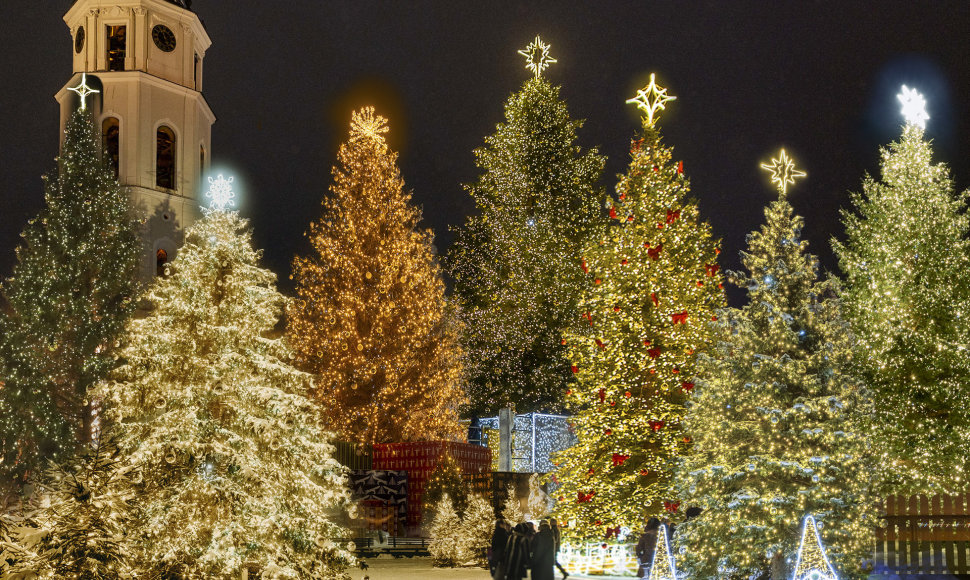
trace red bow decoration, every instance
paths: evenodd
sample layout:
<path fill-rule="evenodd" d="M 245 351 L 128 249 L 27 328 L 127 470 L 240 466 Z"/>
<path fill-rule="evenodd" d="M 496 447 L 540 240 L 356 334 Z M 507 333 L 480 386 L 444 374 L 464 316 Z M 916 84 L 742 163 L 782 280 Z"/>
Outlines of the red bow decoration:
<path fill-rule="evenodd" d="M 587 263 L 585 259 L 582 259 L 581 266 L 583 271 L 588 274 L 589 271 Z"/>
<path fill-rule="evenodd" d="M 573 374 L 578 373 L 579 369 L 577 365 L 571 365 L 571 370 Z"/>
<path fill-rule="evenodd" d="M 589 312 L 585 312 L 581 317 L 582 318 L 586 318 L 590 325 L 592 325 L 592 320 L 591 313 Z"/>
<path fill-rule="evenodd" d="M 641 469 L 639 475 L 642 476 L 649 476 L 649 470 L 643 469 Z"/>
<path fill-rule="evenodd" d="M 616 219 L 617 218 L 617 214 L 616 210 L 614 206 L 611 206 L 609 213 L 609 217 L 612 219 Z"/>
<path fill-rule="evenodd" d="M 666 212 L 666 224 L 673 224 L 676 220 L 680 218 L 680 210 L 672 211 L 668 209 Z"/>
<path fill-rule="evenodd" d="M 586 503 L 592 500 L 596 493 L 595 491 L 591 491 L 588 495 L 578 491 L 577 503 Z"/>
<path fill-rule="evenodd" d="M 705 264 L 705 268 L 709 277 L 713 277 L 720 269 L 720 266 L 717 264 Z"/>
<path fill-rule="evenodd" d="M 676 367 L 674 367 L 671 372 L 674 374 L 678 374 L 680 373 L 680 369 Z"/>
<path fill-rule="evenodd" d="M 682 387 L 681 388 L 685 391 L 683 392 L 690 393 L 694 388 L 694 383 L 686 381 L 682 383 Z"/>
<path fill-rule="evenodd" d="M 625 193 L 620 193 L 619 198 L 621 201 L 626 199 L 626 193 L 624 192 Z"/>
<path fill-rule="evenodd" d="M 661 349 L 654 347 L 656 348 L 651 348 L 647 350 L 648 355 L 652 358 L 655 359 L 659 357 L 661 353 Z"/>
<path fill-rule="evenodd" d="M 672 324 L 686 324 L 688 317 L 688 311 L 684 310 L 683 312 L 671 314 Z"/>
<path fill-rule="evenodd" d="M 625 461 L 631 456 L 614 453 L 612 455 L 612 463 L 613 467 L 622 466 Z"/>
<path fill-rule="evenodd" d="M 595 339 L 595 342 L 598 347 L 602 349 L 605 349 L 605 344 L 599 339 Z"/>
<path fill-rule="evenodd" d="M 633 215 L 632 214 L 628 216 L 627 219 L 628 222 L 632 222 L 634 219 Z"/>
<path fill-rule="evenodd" d="M 664 507 L 667 512 L 673 513 L 677 513 L 680 503 L 681 502 L 672 502 L 664 501 Z"/>
<path fill-rule="evenodd" d="M 659 299 L 656 293 L 651 293 L 651 299 L 653 302 L 655 306 L 659 306 Z"/>
<path fill-rule="evenodd" d="M 678 164 L 677 173 L 679 174 L 683 174 L 683 161 L 679 161 Z"/>
<path fill-rule="evenodd" d="M 605 389 L 599 389 L 598 393 L 598 397 L 600 402 L 601 403 L 605 402 Z"/>
<path fill-rule="evenodd" d="M 606 539 L 614 538 L 619 536 L 620 530 L 620 526 L 609 528 L 611 527 L 606 527 Z"/>
<path fill-rule="evenodd" d="M 657 166 L 653 166 L 653 168 L 652 168 L 654 172 L 659 172 L 659 168 Z"/>
<path fill-rule="evenodd" d="M 665 426 L 665 422 L 661 420 L 651 420 L 647 422 L 649 426 L 653 432 L 657 432 Z"/>
<path fill-rule="evenodd" d="M 633 152 L 640 151 L 643 141 L 642 137 L 641 139 L 636 140 L 632 141 L 631 148 L 631 152 Z"/>
<path fill-rule="evenodd" d="M 649 257 L 654 260 L 659 259 L 660 254 L 663 248 L 663 243 L 654 248 L 648 248 L 647 252 Z"/>

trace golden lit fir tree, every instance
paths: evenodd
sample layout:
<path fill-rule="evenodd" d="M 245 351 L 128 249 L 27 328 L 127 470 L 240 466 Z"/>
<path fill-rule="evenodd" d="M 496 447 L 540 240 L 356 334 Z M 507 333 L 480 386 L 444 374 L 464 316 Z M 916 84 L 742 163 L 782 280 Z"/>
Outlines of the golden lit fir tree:
<path fill-rule="evenodd" d="M 397 165 L 397 156 L 383 140 L 387 122 L 370 107 L 354 112 L 349 141 L 340 147 L 331 195 L 323 198 L 323 216 L 311 224 L 308 235 L 313 251 L 292 261 L 298 299 L 289 310 L 287 332 L 301 368 L 318 375 L 315 394 L 324 408 L 330 427 L 349 439 L 365 444 L 454 438 L 462 432 L 457 420 L 458 407 L 464 402 L 462 359 L 454 318 L 444 296 L 444 286 L 429 230 L 417 229 L 422 212 L 412 204 Z"/>
<path fill-rule="evenodd" d="M 862 193 L 851 194 L 854 211 L 843 211 L 846 240 L 832 242 L 846 279 L 844 298 L 847 316 L 858 339 L 855 361 L 860 376 L 872 391 L 875 408 L 872 425 L 872 439 L 877 442 L 887 493 L 965 491 L 970 464 L 970 329 L 970 222 L 967 213 L 967 193 L 955 194 L 947 166 L 933 163 L 931 146 L 918 122 L 907 122 L 899 141 L 882 150 L 882 180 L 866 176 Z"/>
<path fill-rule="evenodd" d="M 115 365 L 114 345 L 135 305 L 137 263 L 142 248 L 128 194 L 119 186 L 107 158 L 103 155 L 100 136 L 86 109 L 78 109 L 70 118 L 55 169 L 44 178 L 46 207 L 25 226 L 12 276 L 2 288 L 8 310 L 0 321 L 0 356 L 3 362 L 3 387 L 0 391 L 0 440 L 2 444 L 2 471 L 9 476 L 44 466 L 41 458 L 73 451 L 76 441 L 85 441 L 90 437 L 93 403 L 87 390 Z"/>
<path fill-rule="evenodd" d="M 468 504 L 470 493 L 470 485 L 466 482 L 461 469 L 457 462 L 451 455 L 447 453 L 441 457 L 424 485 L 424 494 L 422 498 L 422 503 L 427 506 L 433 506 L 439 503 L 444 495 L 449 495 L 455 509 L 459 516 L 463 515 Z"/>
<path fill-rule="evenodd" d="M 131 321 L 121 355 L 124 363 L 98 391 L 105 404 L 109 432 L 119 434 L 122 452 L 127 456 L 137 500 L 129 535 L 137 541 L 144 569 L 162 577 L 236 577 L 248 563 L 259 567 L 265 577 L 309 579 L 339 577 L 354 556 L 334 542 L 348 533 L 333 520 L 351 501 L 344 468 L 337 463 L 317 405 L 307 396 L 312 377 L 291 366 L 294 354 L 275 330 L 287 301 L 275 288 L 275 274 L 259 266 L 260 252 L 253 248 L 248 224 L 235 212 L 214 209 L 187 230 L 185 244 L 163 278 L 157 278 L 147 294 L 152 308 L 148 316 Z M 220 175 L 210 191 L 215 198 L 225 195 L 229 188 Z"/>
<path fill-rule="evenodd" d="M 578 380 L 565 397 L 574 416 L 570 421 L 579 442 L 554 457 L 558 465 L 553 478 L 558 481 L 556 516 L 569 527 L 563 532 L 571 537 L 598 541 L 614 536 L 618 527 L 641 529 L 647 517 L 660 515 L 676 503 L 671 477 L 675 463 L 690 449 L 690 435 L 682 424 L 697 372 L 696 356 L 712 346 L 711 322 L 724 302 L 721 276 L 716 261 L 718 242 L 712 239 L 709 225 L 699 219 L 697 203 L 688 198 L 689 183 L 654 125 L 654 109 L 643 103 L 647 111 L 641 138 L 633 141 L 630 167 L 617 186 L 617 198 L 608 200 L 612 228 L 587 246 L 580 265 L 587 288 L 574 316 L 583 321 L 583 330 L 567 335 L 573 372 Z"/>
<path fill-rule="evenodd" d="M 748 304 L 739 309 L 727 308 L 718 314 L 719 339 L 716 350 L 702 358 L 703 380 L 697 382 L 685 422 L 694 446 L 677 472 L 682 504 L 699 507 L 704 511 L 678 528 L 679 545 L 686 548 L 679 565 L 692 577 L 749 578 L 783 568 L 792 569 L 804 515 L 811 512 L 825 522 L 824 536 L 832 548 L 833 559 L 848 578 L 861 575 L 860 562 L 871 553 L 871 533 L 875 522 L 872 472 L 864 429 L 859 420 L 869 407 L 857 382 L 845 372 L 853 339 L 840 312 L 837 283 L 818 280 L 818 262 L 799 235 L 804 223 L 782 194 L 765 209 L 766 222 L 748 237 L 748 250 L 740 254 L 746 272 L 728 272 L 732 284 L 747 290 Z"/>
<path fill-rule="evenodd" d="M 574 315 L 584 282 L 577 266 L 585 239 L 600 234 L 605 225 L 600 207 L 602 191 L 597 186 L 606 160 L 594 149 L 585 151 L 575 143 L 583 121 L 571 118 L 557 88 L 537 74 L 506 101 L 505 120 L 475 153 L 477 165 L 482 172 L 476 183 L 468 188 L 478 210 L 458 231 L 447 261 L 463 320 L 463 343 L 469 355 L 469 390 L 472 414 L 495 414 L 501 407 L 512 406 L 520 413 L 538 411 L 557 412 L 563 409 L 563 394 L 571 380 L 566 346 L 562 345 L 562 334 L 577 323 Z"/>

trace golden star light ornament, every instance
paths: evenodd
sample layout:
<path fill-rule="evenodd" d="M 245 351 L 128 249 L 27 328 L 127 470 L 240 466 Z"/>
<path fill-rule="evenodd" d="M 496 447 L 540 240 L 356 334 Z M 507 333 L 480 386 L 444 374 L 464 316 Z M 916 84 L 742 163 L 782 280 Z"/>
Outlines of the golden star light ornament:
<path fill-rule="evenodd" d="M 81 101 L 80 110 L 86 110 L 86 99 L 89 95 L 101 93 L 100 91 L 88 86 L 86 80 L 86 73 L 82 73 L 82 78 L 80 84 L 75 87 L 68 87 L 68 90 L 74 92 L 79 96 Z"/>
<path fill-rule="evenodd" d="M 358 111 L 353 112 L 352 116 L 350 136 L 350 142 L 355 142 L 365 139 L 371 139 L 383 143 L 384 139 L 383 134 L 388 132 L 387 119 L 379 115 L 375 115 L 375 109 L 371 106 L 367 106 Z"/>
<path fill-rule="evenodd" d="M 914 89 L 910 89 L 906 85 L 902 85 L 901 90 L 897 97 L 902 106 L 901 113 L 904 117 L 907 123 L 925 129 L 926 121 L 930 118 L 926 110 L 926 101 L 922 94 Z"/>
<path fill-rule="evenodd" d="M 781 149 L 779 156 L 772 159 L 770 164 L 766 163 L 761 164 L 761 168 L 772 172 L 771 180 L 776 186 L 783 197 L 787 192 L 788 185 L 794 185 L 796 178 L 806 177 L 806 173 L 795 169 L 794 161 L 788 157 L 785 150 Z"/>
<path fill-rule="evenodd" d="M 656 121 L 660 110 L 664 110 L 666 101 L 676 100 L 676 98 L 667 94 L 667 89 L 659 87 L 655 81 L 655 74 L 651 73 L 649 85 L 638 91 L 635 97 L 626 101 L 627 104 L 634 104 L 640 109 L 646 113 L 646 125 L 652 127 Z"/>
<path fill-rule="evenodd" d="M 517 52 L 526 58 L 526 68 L 534 73 L 535 78 L 539 78 L 544 70 L 551 64 L 555 63 L 558 61 L 550 57 L 549 51 L 551 46 L 544 43 L 538 35 L 537 35 L 533 42 L 531 43 L 523 50 Z"/>

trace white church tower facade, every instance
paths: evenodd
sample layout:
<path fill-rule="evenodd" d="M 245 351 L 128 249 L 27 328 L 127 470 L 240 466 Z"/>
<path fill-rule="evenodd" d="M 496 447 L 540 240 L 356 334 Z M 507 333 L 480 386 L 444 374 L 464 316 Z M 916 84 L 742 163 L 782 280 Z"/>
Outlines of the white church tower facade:
<path fill-rule="evenodd" d="M 173 259 L 182 242 L 182 231 L 197 218 L 204 189 L 202 183 L 211 155 L 211 128 L 216 118 L 202 95 L 204 58 L 211 41 L 200 18 L 190 10 L 191 0 L 76 0 L 64 18 L 73 38 L 73 78 L 54 96 L 60 105 L 61 135 L 71 114 L 80 106 L 79 96 L 68 88 L 80 85 L 83 73 L 89 86 L 101 92 L 87 96 L 87 105 L 100 127 L 105 149 L 116 170 L 121 185 L 129 189 L 136 212 L 144 219 L 142 234 L 145 246 L 141 277 L 147 281 L 164 270 L 164 264 Z"/>

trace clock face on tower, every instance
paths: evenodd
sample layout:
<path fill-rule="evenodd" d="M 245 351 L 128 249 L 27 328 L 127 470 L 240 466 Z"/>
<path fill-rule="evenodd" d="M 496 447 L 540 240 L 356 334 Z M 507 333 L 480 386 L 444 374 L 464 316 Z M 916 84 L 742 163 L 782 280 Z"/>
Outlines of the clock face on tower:
<path fill-rule="evenodd" d="M 176 39 L 175 35 L 171 29 L 164 25 L 158 24 L 152 30 L 152 37 L 154 42 L 158 49 L 164 52 L 172 52 L 176 47 Z"/>
<path fill-rule="evenodd" d="M 85 29 L 83 26 L 78 28 L 75 38 L 75 52 L 79 54 L 83 50 L 85 41 Z"/>

